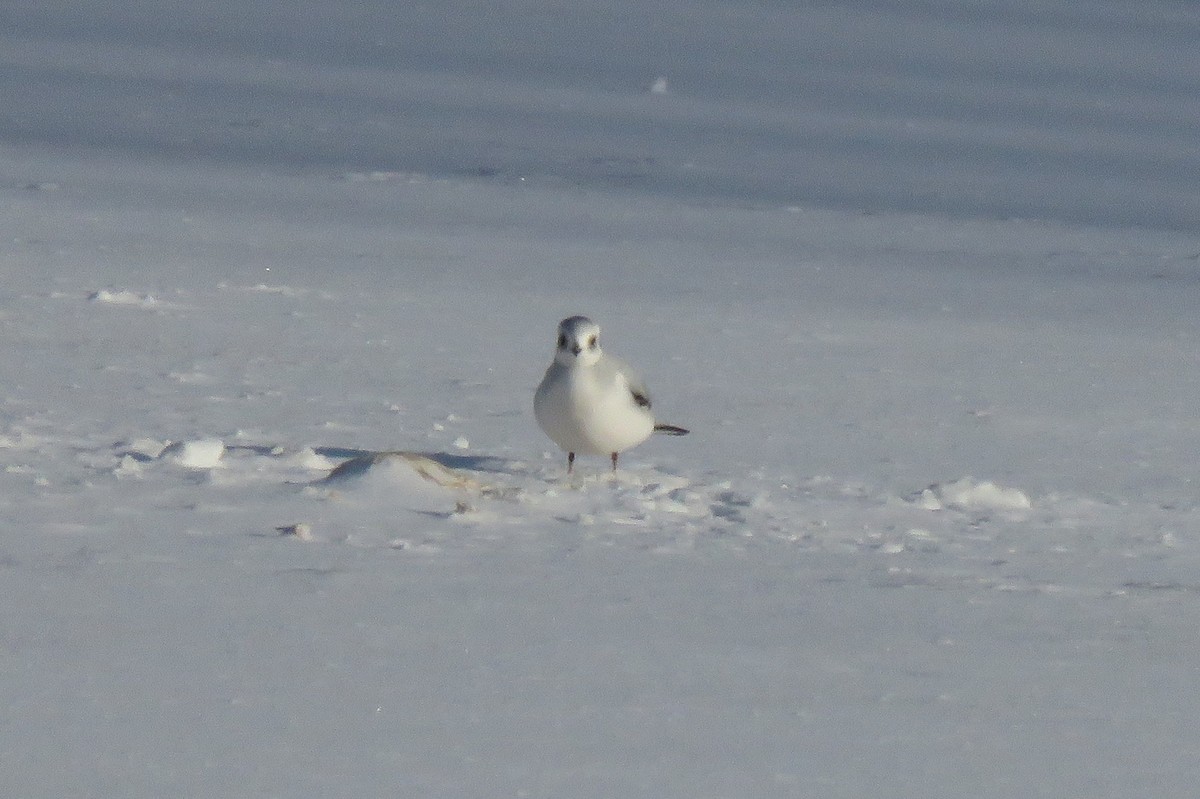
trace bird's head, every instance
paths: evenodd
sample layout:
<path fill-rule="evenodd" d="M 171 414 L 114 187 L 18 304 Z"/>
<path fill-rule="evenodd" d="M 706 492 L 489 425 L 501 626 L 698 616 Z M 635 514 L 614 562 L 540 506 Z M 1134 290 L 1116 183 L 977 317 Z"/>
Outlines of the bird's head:
<path fill-rule="evenodd" d="M 600 327 L 585 316 L 573 316 L 562 321 L 558 327 L 557 344 L 555 360 L 564 366 L 581 365 L 594 365 L 600 358 L 602 353 L 598 339 Z"/>

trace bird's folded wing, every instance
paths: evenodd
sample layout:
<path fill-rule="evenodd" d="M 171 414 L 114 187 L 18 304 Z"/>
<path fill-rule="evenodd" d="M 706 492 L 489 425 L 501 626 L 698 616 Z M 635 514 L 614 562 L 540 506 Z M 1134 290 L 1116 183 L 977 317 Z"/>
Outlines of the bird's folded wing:
<path fill-rule="evenodd" d="M 606 354 L 597 365 L 597 368 L 605 370 L 602 376 L 605 380 L 611 379 L 615 380 L 619 375 L 629 390 L 635 403 L 639 406 L 649 409 L 652 405 L 648 389 L 642 377 L 626 363 L 618 358 Z"/>

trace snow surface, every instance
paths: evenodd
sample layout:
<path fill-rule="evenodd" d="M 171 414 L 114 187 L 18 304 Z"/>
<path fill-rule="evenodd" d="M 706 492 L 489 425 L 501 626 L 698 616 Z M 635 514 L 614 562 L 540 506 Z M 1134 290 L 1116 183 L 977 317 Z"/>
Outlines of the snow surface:
<path fill-rule="evenodd" d="M 1200 9 L 1187 2 L 633 3 L 404 4 L 48 2 L 0 6 L 0 334 L 0 603 L 0 784 L 10 796 L 981 797 L 1193 796 L 1200 779 L 1200 508 L 1198 488 L 1200 345 Z M 532 390 L 552 355 L 557 320 L 581 312 L 600 322 L 609 345 L 647 373 L 661 417 L 694 432 L 631 449 L 614 478 L 604 458 L 580 458 L 575 478 L 532 420 Z"/>

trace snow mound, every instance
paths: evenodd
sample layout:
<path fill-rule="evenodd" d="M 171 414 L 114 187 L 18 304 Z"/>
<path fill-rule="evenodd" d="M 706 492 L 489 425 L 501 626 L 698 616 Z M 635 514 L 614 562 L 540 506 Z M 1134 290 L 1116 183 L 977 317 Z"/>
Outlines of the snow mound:
<path fill-rule="evenodd" d="M 285 451 L 273 451 L 268 454 L 280 458 L 284 463 L 298 468 L 310 470 L 331 471 L 339 465 L 336 461 L 315 451 L 310 447 L 306 447 L 290 454 Z"/>
<path fill-rule="evenodd" d="M 977 482 L 968 476 L 950 483 L 934 484 L 922 491 L 916 502 L 927 510 L 953 509 L 967 511 L 1013 511 L 1030 509 L 1032 504 L 1027 494 L 1018 489 L 1002 487 L 991 481 Z"/>
<path fill-rule="evenodd" d="M 340 464 L 319 482 L 325 484 L 345 483 L 361 479 L 393 481 L 398 478 L 403 482 L 410 475 L 415 475 L 426 481 L 445 488 L 482 492 L 483 486 L 476 481 L 464 476 L 426 455 L 407 451 L 366 452 Z"/>
<path fill-rule="evenodd" d="M 197 440 L 174 442 L 163 449 L 160 457 L 174 464 L 191 469 L 211 469 L 217 467 L 225 451 L 224 443 L 218 439 L 199 439 Z"/>

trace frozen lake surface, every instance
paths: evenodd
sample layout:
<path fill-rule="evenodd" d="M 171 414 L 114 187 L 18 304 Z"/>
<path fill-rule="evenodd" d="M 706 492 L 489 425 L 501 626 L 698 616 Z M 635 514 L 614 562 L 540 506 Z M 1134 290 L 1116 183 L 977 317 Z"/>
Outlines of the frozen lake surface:
<path fill-rule="evenodd" d="M 0 8 L 0 334 L 0 642 L 0 781 L 13 796 L 1014 797 L 1192 796 L 1200 776 L 1195 630 L 1200 623 L 1200 513 L 1194 463 L 1200 447 L 1200 149 L 1200 11 L 1185 3 L 718 3 L 519 3 L 482 12 L 475 4 L 123 3 L 42 3 Z M 581 312 L 602 325 L 605 347 L 644 370 L 663 420 L 692 428 L 687 438 L 654 439 L 624 454 L 614 477 L 603 458 L 580 458 L 575 477 L 532 419 L 532 393 L 552 355 L 557 320 Z"/>

